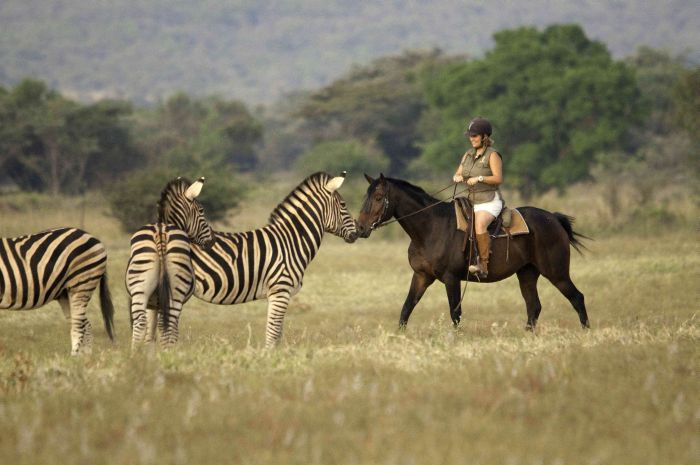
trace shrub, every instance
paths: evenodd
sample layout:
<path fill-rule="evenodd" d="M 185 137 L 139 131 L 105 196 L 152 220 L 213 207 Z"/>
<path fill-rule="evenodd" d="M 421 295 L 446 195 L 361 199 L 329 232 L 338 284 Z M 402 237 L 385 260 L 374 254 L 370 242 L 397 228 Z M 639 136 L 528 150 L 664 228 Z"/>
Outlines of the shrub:
<path fill-rule="evenodd" d="M 134 231 L 145 224 L 153 222 L 157 219 L 157 204 L 161 193 L 167 182 L 179 175 L 170 170 L 163 169 L 146 171 L 130 175 L 113 185 L 107 193 L 108 200 L 110 205 L 110 214 L 120 222 L 124 230 L 128 232 Z M 204 207 L 206 216 L 209 221 L 215 221 L 221 219 L 229 209 L 235 208 L 238 204 L 242 195 L 243 187 L 237 178 L 230 173 L 220 172 L 213 176 L 206 176 L 206 183 L 201 195 L 198 199 Z M 184 176 L 193 181 L 199 176 Z"/>

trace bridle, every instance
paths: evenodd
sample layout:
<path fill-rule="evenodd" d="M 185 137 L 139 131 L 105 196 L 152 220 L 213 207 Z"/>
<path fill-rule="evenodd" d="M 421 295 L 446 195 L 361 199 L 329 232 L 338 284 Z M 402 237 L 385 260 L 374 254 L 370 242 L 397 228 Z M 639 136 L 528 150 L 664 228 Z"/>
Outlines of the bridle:
<path fill-rule="evenodd" d="M 370 230 L 373 231 L 378 228 L 384 226 L 390 222 L 383 222 L 382 219 L 385 215 L 388 209 L 389 205 L 388 192 L 386 192 L 383 197 L 382 201 L 383 205 L 381 212 L 378 216 L 376 221 L 374 221 L 370 227 Z"/>

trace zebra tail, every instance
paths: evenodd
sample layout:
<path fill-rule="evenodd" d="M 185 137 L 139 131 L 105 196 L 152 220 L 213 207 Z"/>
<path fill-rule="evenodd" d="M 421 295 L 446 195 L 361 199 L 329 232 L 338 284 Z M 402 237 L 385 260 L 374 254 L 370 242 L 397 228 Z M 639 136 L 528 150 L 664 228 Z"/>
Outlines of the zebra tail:
<path fill-rule="evenodd" d="M 167 226 L 163 223 L 159 223 L 159 230 L 160 246 L 158 250 L 160 265 L 158 288 L 158 299 L 159 311 L 163 319 L 163 328 L 167 329 L 169 325 L 169 313 L 171 296 L 170 293 L 170 282 L 169 275 L 167 271 L 166 253 L 167 247 L 167 236 L 164 231 Z"/>
<path fill-rule="evenodd" d="M 114 309 L 108 283 L 107 273 L 105 272 L 101 278 L 100 283 L 100 301 L 101 311 L 106 331 L 111 341 L 114 341 L 114 325 L 113 321 L 114 313 Z"/>
<path fill-rule="evenodd" d="M 133 332 L 133 316 L 131 311 L 132 305 L 132 298 L 130 294 L 128 297 L 128 303 L 130 328 Z"/>

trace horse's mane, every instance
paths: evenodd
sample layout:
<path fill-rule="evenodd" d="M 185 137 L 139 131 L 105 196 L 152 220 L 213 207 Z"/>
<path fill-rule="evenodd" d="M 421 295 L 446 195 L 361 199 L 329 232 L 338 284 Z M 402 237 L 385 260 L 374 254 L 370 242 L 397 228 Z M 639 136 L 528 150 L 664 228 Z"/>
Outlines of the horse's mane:
<path fill-rule="evenodd" d="M 429 194 L 422 188 L 404 180 L 393 178 L 385 178 L 385 179 L 398 187 L 409 194 L 413 197 L 423 201 L 435 202 L 439 200 Z"/>
<path fill-rule="evenodd" d="M 306 178 L 285 197 L 271 212 L 268 220 L 268 224 L 273 223 L 282 218 L 281 211 L 285 205 L 289 204 L 291 198 L 298 192 L 307 188 L 307 186 L 315 184 L 325 185 L 326 182 L 331 179 L 331 175 L 325 172 L 317 172 L 310 175 Z"/>

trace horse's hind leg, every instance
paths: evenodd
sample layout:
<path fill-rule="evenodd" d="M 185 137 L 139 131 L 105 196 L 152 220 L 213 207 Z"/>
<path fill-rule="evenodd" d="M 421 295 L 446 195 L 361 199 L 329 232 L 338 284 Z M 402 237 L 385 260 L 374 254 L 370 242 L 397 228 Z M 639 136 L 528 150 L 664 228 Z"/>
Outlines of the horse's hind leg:
<path fill-rule="evenodd" d="M 399 326 L 403 330 L 406 326 L 409 318 L 413 310 L 420 300 L 428 287 L 434 282 L 434 278 L 418 272 L 414 272 L 408 294 L 402 309 L 400 317 Z"/>
<path fill-rule="evenodd" d="M 537 289 L 537 282 L 540 275 L 539 271 L 532 265 L 526 265 L 517 272 L 521 293 L 526 303 L 527 315 L 527 323 L 525 329 L 530 331 L 534 330 L 542 308 Z"/>
<path fill-rule="evenodd" d="M 579 316 L 580 322 L 583 328 L 590 328 L 590 326 L 584 300 L 584 296 L 576 287 L 569 277 L 558 281 L 552 281 L 555 286 L 570 302 L 578 314 Z"/>

